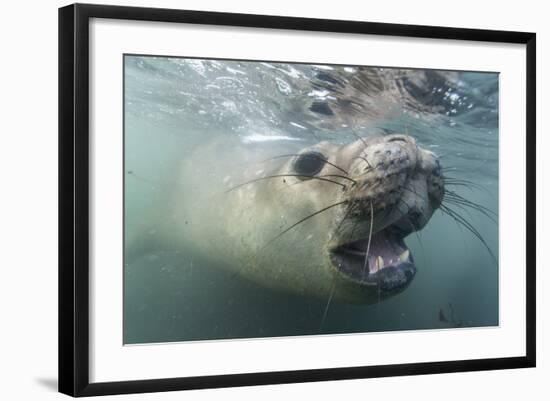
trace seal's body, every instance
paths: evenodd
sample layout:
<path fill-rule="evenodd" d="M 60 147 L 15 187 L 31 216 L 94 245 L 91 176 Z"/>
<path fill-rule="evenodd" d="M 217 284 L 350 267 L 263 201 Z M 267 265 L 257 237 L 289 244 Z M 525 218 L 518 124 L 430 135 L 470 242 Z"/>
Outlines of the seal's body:
<path fill-rule="evenodd" d="M 443 183 L 439 161 L 433 153 L 418 146 L 411 136 L 393 135 L 360 138 L 344 146 L 323 142 L 301 149 L 284 150 L 272 145 L 269 154 L 250 150 L 252 146 L 222 143 L 206 146 L 183 162 L 178 173 L 179 177 L 172 186 L 169 207 L 161 211 L 164 239 L 175 247 L 191 247 L 202 254 L 212 265 L 231 270 L 264 286 L 352 303 L 371 303 L 400 292 L 410 283 L 416 272 L 412 256 L 403 239 L 411 233 L 424 227 L 443 199 Z"/>

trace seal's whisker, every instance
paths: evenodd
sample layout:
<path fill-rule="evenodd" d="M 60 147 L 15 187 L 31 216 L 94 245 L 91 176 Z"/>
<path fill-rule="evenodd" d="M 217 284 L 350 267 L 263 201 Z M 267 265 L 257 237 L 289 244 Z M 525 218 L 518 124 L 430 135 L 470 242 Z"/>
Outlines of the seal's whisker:
<path fill-rule="evenodd" d="M 453 217 L 453 221 L 461 232 L 462 238 L 461 236 L 464 245 L 464 249 L 468 248 L 467 247 L 466 239 L 465 238 L 464 233 L 464 229 L 462 225 L 455 219 Z M 451 215 L 441 208 L 440 207 L 440 211 L 445 215 Z"/>
<path fill-rule="evenodd" d="M 350 232 L 348 236 L 348 239 L 353 238 L 359 221 L 358 219 L 355 219 L 354 223 Z"/>
<path fill-rule="evenodd" d="M 467 210 L 461 206 L 466 206 L 471 208 L 483 214 L 484 215 L 496 224 L 498 224 L 494 217 L 490 215 L 498 216 L 495 212 L 484 206 L 476 203 L 465 198 L 459 195 L 452 191 L 444 190 L 445 195 L 443 199 L 443 203 L 451 203 L 456 206 L 460 207 L 467 212 Z M 412 189 L 404 185 L 403 189 L 407 190 L 413 193 L 419 197 L 427 201 L 427 199 Z"/>
<path fill-rule="evenodd" d="M 456 192 L 445 189 L 444 194 L 445 192 L 445 196 L 444 199 L 447 198 L 455 200 L 465 204 L 480 211 L 483 211 L 496 217 L 498 217 L 498 214 L 492 210 L 482 205 L 465 198 Z"/>
<path fill-rule="evenodd" d="M 446 206 L 450 204 L 457 207 L 467 213 L 470 218 L 473 218 L 472 214 L 471 214 L 469 209 L 466 208 L 466 206 L 451 199 L 447 199 L 445 202 Z"/>
<path fill-rule="evenodd" d="M 293 224 L 284 230 L 276 236 L 267 242 L 260 250 L 261 250 L 265 249 L 268 245 L 272 243 L 283 235 L 297 226 L 302 223 L 313 217 L 318 215 L 334 207 L 344 204 L 348 203 L 348 199 L 343 201 L 332 204 L 317 211 L 308 215 L 297 222 Z"/>
<path fill-rule="evenodd" d="M 494 213 L 490 210 L 486 210 L 486 208 L 480 205 L 469 203 L 456 198 L 448 197 L 443 201 L 447 204 L 452 204 L 458 207 L 467 212 L 466 206 L 482 214 L 492 221 L 494 224 L 498 224 L 497 220 L 490 213 Z"/>
<path fill-rule="evenodd" d="M 445 176 L 445 175 L 442 177 L 445 184 L 450 184 L 454 185 L 457 184 L 461 184 L 464 186 L 470 187 L 485 191 L 490 194 L 490 192 L 484 187 L 472 181 L 468 180 L 451 177 Z"/>
<path fill-rule="evenodd" d="M 335 174 L 329 174 L 325 175 L 317 176 L 319 177 L 324 178 L 327 177 L 331 177 L 345 179 L 352 182 L 352 183 L 357 184 L 357 181 L 349 177 L 344 176 Z"/>
<path fill-rule="evenodd" d="M 333 285 L 331 289 L 331 290 L 327 303 L 325 307 L 318 331 L 320 332 L 321 331 L 326 319 L 328 312 L 334 293 L 335 286 Z"/>
<path fill-rule="evenodd" d="M 440 209 L 446 213 L 456 221 L 471 232 L 475 236 L 480 240 L 485 247 L 489 253 L 495 264 L 498 265 L 497 260 L 494 254 L 483 237 L 476 228 L 461 215 L 457 212 L 449 207 L 441 204 Z"/>
<path fill-rule="evenodd" d="M 476 203 L 460 197 L 455 197 L 449 194 L 445 194 L 443 201 L 443 203 L 447 204 L 452 204 L 466 211 L 467 211 L 466 207 L 467 208 L 474 210 L 482 214 L 489 219 L 495 224 L 499 224 L 497 220 L 498 216 L 496 213 L 482 205 Z"/>
<path fill-rule="evenodd" d="M 373 222 L 373 226 L 377 224 L 378 224 L 379 221 L 383 221 L 391 213 L 391 209 L 385 209 L 383 214 L 377 214 L 374 218 Z M 354 238 L 354 236 L 357 226 L 358 225 L 360 221 L 359 219 L 355 219 L 352 228 L 348 234 L 347 238 L 349 239 Z M 354 205 L 354 207 L 353 211 L 357 210 L 357 209 Z"/>
<path fill-rule="evenodd" d="M 335 231 L 336 232 L 338 232 L 345 221 L 351 212 L 355 209 L 355 205 L 352 202 L 347 208 L 344 216 L 338 225 Z"/>
<path fill-rule="evenodd" d="M 361 156 L 356 156 L 358 157 L 354 157 L 350 159 L 353 160 L 360 159 L 366 162 L 370 170 L 371 168 L 372 170 L 372 167 L 368 160 L 365 158 Z"/>
<path fill-rule="evenodd" d="M 482 188 L 482 186 L 480 184 L 473 181 L 460 178 L 452 177 L 447 175 L 443 175 L 442 178 L 444 181 L 449 182 L 456 182 L 467 183 L 473 185 L 474 185 L 477 187 Z"/>
<path fill-rule="evenodd" d="M 470 184 L 454 182 L 450 182 L 444 181 L 445 186 L 458 187 L 464 187 L 472 191 L 475 189 L 480 189 Z"/>
<path fill-rule="evenodd" d="M 353 131 L 351 131 L 351 132 L 354 137 L 362 142 L 366 150 L 367 147 L 368 149 L 368 145 L 365 141 L 364 138 L 363 138 L 358 135 Z M 355 157 L 358 158 L 363 159 L 367 164 L 370 167 L 368 168 L 372 168 L 372 166 L 366 158 L 360 157 Z"/>
<path fill-rule="evenodd" d="M 345 188 L 346 186 L 339 182 L 332 180 L 326 178 L 308 175 L 292 174 L 277 174 L 275 175 L 265 176 L 242 183 L 231 188 L 223 192 L 227 193 L 244 186 L 257 182 L 264 180 L 276 178 L 293 177 L 303 178 L 314 179 L 339 185 Z M 349 177 L 340 176 L 340 178 L 347 178 Z"/>
<path fill-rule="evenodd" d="M 449 203 L 459 208 L 469 215 L 469 217 L 472 218 L 472 215 L 468 209 L 467 209 L 462 205 L 454 203 L 448 200 L 447 200 L 446 204 L 450 204 Z M 456 221 L 455 222 L 461 231 L 462 235 L 462 239 L 464 244 L 464 248 L 467 249 L 467 243 L 464 234 L 463 226 Z"/>
<path fill-rule="evenodd" d="M 344 169 L 322 157 L 315 154 L 311 154 L 307 157 L 319 158 L 318 159 L 323 161 L 327 164 L 328 164 L 341 171 L 345 174 L 348 175 L 349 173 Z M 282 155 L 276 156 L 264 160 L 257 163 L 264 163 L 268 161 L 274 160 L 282 158 L 297 157 L 302 155 L 300 154 L 286 154 Z"/>
<path fill-rule="evenodd" d="M 484 188 L 477 184 L 463 181 L 444 178 L 443 179 L 443 183 L 447 186 L 462 186 L 467 188 L 470 189 L 482 190 L 486 190 L 486 188 Z"/>
<path fill-rule="evenodd" d="M 488 195 L 489 195 L 491 199 L 495 200 L 494 194 L 487 188 L 479 184 L 475 183 L 471 181 L 459 179 L 443 177 L 443 182 L 446 187 L 465 187 L 473 191 L 472 188 L 482 191 Z"/>
<path fill-rule="evenodd" d="M 362 274 L 363 278 L 365 277 L 365 271 L 367 267 L 368 263 L 368 259 L 370 248 L 372 236 L 374 212 L 373 207 L 372 201 L 370 201 L 370 224 L 369 233 L 365 257 Z"/>
<path fill-rule="evenodd" d="M 495 218 L 491 215 L 494 214 L 491 210 L 485 210 L 484 206 L 473 204 L 466 202 L 462 201 L 462 200 L 450 197 L 448 197 L 443 201 L 446 203 L 450 203 L 457 206 L 461 206 L 465 208 L 467 207 L 476 211 L 484 215 L 494 223 L 496 224 L 496 222 Z M 465 210 L 467 209 L 462 209 Z"/>
<path fill-rule="evenodd" d="M 478 185 L 476 186 L 481 187 L 479 184 L 473 181 L 455 177 L 444 175 L 443 178 L 444 180 L 451 181 L 456 181 L 460 182 L 469 183 L 473 185 Z M 443 168 L 442 169 L 444 172 Z"/>
<path fill-rule="evenodd" d="M 462 226 L 469 230 L 472 234 L 478 238 L 486 248 L 490 254 L 496 265 L 496 258 L 493 253 L 484 239 L 474 226 L 466 219 L 456 211 L 452 209 L 447 205 L 441 204 L 440 206 L 440 210 L 451 217 L 460 226 Z M 470 202 L 472 204 L 466 204 L 464 203 L 460 204 L 453 199 L 450 199 L 445 197 L 446 203 L 453 203 L 455 206 L 463 208 L 464 206 L 468 206 L 482 213 L 496 223 L 494 219 L 487 212 L 492 212 L 488 209 L 482 206 L 469 201 L 464 198 L 463 197 L 464 201 Z M 421 196 L 411 189 L 405 186 L 403 188 L 412 192 L 421 198 Z M 483 209 L 477 209 L 476 206 L 487 209 L 486 213 Z M 408 205 L 403 201 L 408 207 Z"/>
<path fill-rule="evenodd" d="M 329 177 L 335 177 L 345 179 L 354 183 L 355 185 L 356 183 L 356 181 L 348 177 L 343 176 L 339 175 L 322 175 L 318 177 L 324 178 Z M 291 186 L 302 184 L 308 181 L 300 181 L 293 183 L 289 184 L 287 183 L 286 187 L 293 187 Z M 284 189 L 283 187 L 282 189 Z"/>

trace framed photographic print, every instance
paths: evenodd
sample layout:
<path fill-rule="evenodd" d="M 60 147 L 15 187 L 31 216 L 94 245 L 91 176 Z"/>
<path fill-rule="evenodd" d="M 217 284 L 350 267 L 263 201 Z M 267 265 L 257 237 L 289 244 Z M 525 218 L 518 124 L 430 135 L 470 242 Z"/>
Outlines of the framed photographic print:
<path fill-rule="evenodd" d="M 240 14 L 77 4 L 59 9 L 59 390 L 65 394 L 82 396 L 528 367 L 535 366 L 535 33 L 526 33 Z"/>

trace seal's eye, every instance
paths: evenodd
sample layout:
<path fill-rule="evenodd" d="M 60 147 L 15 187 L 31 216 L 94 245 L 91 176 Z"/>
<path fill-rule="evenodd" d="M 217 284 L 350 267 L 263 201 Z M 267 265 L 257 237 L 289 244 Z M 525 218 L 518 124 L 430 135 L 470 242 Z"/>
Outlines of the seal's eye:
<path fill-rule="evenodd" d="M 313 176 L 318 173 L 322 170 L 325 164 L 326 160 L 325 156 L 321 153 L 312 151 L 306 153 L 300 154 L 294 162 L 293 168 L 297 174 L 305 176 Z"/>

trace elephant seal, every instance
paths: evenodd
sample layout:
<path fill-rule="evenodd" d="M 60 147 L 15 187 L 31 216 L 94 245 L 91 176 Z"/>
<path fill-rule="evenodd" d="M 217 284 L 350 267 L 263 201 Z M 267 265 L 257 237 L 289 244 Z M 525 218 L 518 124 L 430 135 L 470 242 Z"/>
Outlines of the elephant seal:
<path fill-rule="evenodd" d="M 381 136 L 356 137 L 350 144 L 337 144 L 324 141 L 305 147 L 297 141 L 285 144 L 284 149 L 275 143 L 257 148 L 239 142 L 211 144 L 193 152 L 174 173 L 177 178 L 171 186 L 169 205 L 162 209 L 165 240 L 178 249 L 185 243 L 188 248 L 200 253 L 211 265 L 230 270 L 263 286 L 342 302 L 367 304 L 379 301 L 402 291 L 410 284 L 416 273 L 413 256 L 404 242 L 405 236 L 424 227 L 443 200 L 443 180 L 439 160 L 435 154 L 417 145 L 415 139 L 408 135 L 392 134 Z"/>

